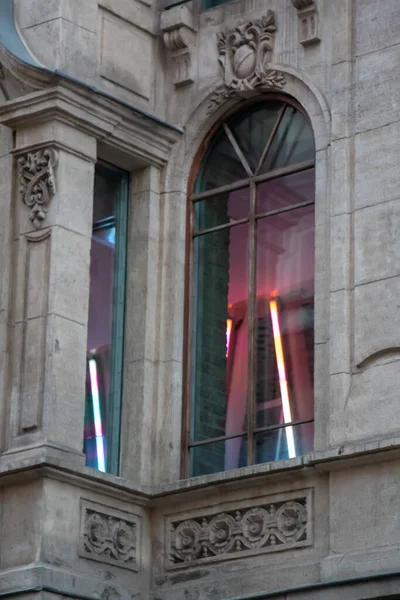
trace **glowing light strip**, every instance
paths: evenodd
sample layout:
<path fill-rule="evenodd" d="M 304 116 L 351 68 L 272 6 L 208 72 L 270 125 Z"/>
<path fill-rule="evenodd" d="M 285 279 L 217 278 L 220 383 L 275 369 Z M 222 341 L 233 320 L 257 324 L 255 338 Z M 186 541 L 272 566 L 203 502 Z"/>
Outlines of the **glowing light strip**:
<path fill-rule="evenodd" d="M 233 323 L 232 319 L 227 319 L 226 326 L 226 357 L 228 357 L 229 352 L 231 335 L 232 329 L 232 323 Z"/>
<path fill-rule="evenodd" d="M 279 380 L 283 410 L 284 419 L 285 423 L 291 423 L 292 419 L 286 373 L 281 335 L 279 322 L 277 301 L 273 299 L 269 301 L 272 324 L 274 343 L 277 362 Z M 295 443 L 294 442 L 293 427 L 289 426 L 285 428 L 289 457 L 292 458 L 296 457 Z"/>
<path fill-rule="evenodd" d="M 97 367 L 95 359 L 89 359 L 89 369 L 91 386 L 92 400 L 94 419 L 94 424 L 96 443 L 96 448 L 98 467 L 99 471 L 105 472 L 105 458 L 103 436 L 101 417 L 100 404 L 99 391 L 98 386 Z"/>

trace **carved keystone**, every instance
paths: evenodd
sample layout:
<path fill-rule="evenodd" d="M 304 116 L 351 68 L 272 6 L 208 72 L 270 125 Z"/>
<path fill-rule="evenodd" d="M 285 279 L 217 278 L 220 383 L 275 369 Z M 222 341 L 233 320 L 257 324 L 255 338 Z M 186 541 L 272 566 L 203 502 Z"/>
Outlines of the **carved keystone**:
<path fill-rule="evenodd" d="M 51 198 L 55 192 L 55 181 L 54 170 L 58 160 L 56 152 L 52 148 L 48 148 L 26 153 L 19 157 L 17 162 L 18 172 L 19 189 L 21 198 L 25 205 L 31 209 L 29 218 L 37 230 L 41 227 L 46 217 L 47 208 Z"/>
<path fill-rule="evenodd" d="M 298 10 L 299 24 L 299 35 L 300 43 L 305 46 L 320 42 L 320 38 L 318 34 L 318 13 L 315 0 L 292 0 L 292 4 Z"/>
<path fill-rule="evenodd" d="M 186 4 L 173 7 L 164 11 L 161 15 L 161 29 L 163 33 L 164 44 L 170 52 L 171 60 L 173 71 L 173 83 L 178 87 L 194 82 L 192 70 L 191 51 L 194 44 L 196 31 L 193 24 L 193 16 L 189 6 Z"/>
<path fill-rule="evenodd" d="M 245 94 L 259 90 L 282 89 L 285 83 L 283 76 L 280 72 L 269 68 L 273 50 L 276 28 L 274 11 L 268 10 L 266 15 L 258 20 L 250 21 L 234 28 L 226 30 L 217 34 L 217 46 L 219 57 L 219 61 L 222 67 L 224 75 L 224 85 L 217 89 L 210 98 L 209 112 L 215 109 L 225 101 L 238 94 Z"/>

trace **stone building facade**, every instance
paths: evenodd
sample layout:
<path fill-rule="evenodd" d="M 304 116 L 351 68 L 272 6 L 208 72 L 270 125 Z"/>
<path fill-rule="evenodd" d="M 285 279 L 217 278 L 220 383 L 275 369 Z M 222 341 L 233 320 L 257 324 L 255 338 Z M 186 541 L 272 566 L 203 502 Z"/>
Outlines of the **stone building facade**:
<path fill-rule="evenodd" d="M 0 336 L 0 596 L 25 599 L 178 600 L 282 599 L 303 600 L 399 598 L 400 594 L 400 248 L 399 157 L 400 147 L 400 3 L 396 0 L 239 0 L 203 3 L 199 0 L 165 5 L 158 0 L 0 0 Z M 215 133 L 239 113 L 270 102 L 287 103 L 307 120 L 314 140 L 312 160 L 315 176 L 314 436 L 306 451 L 229 467 L 225 455 L 205 453 L 198 472 L 185 470 L 190 322 L 190 199 L 200 167 Z M 94 201 L 111 164 L 127 203 L 121 214 L 119 265 L 113 276 L 123 281 L 124 318 L 113 324 L 113 345 L 114 399 L 106 451 L 93 406 L 92 434 L 83 453 L 86 373 L 94 354 L 87 355 L 93 257 Z M 206 252 L 206 274 L 215 273 L 222 291 L 228 284 L 220 267 L 227 258 L 227 247 L 218 243 Z M 209 401 L 219 380 L 209 370 L 205 426 L 221 417 L 221 403 Z M 225 313 L 212 301 L 215 317 L 225 328 Z M 216 423 L 213 432 L 202 437 L 222 438 Z M 107 291 L 97 291 L 100 309 Z M 88 467 L 90 450 L 99 462 Z M 211 284 L 209 298 L 219 295 Z M 218 176 L 224 166 L 213 164 Z"/>

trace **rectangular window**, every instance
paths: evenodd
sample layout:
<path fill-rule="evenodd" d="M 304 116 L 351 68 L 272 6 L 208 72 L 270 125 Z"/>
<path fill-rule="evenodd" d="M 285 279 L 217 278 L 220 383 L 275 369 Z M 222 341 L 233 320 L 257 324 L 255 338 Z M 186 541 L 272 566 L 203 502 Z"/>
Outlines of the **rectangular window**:
<path fill-rule="evenodd" d="M 86 393 L 84 436 L 84 451 L 86 455 L 86 464 L 101 471 L 118 474 L 122 387 L 123 347 L 124 318 L 128 193 L 128 173 L 105 164 L 98 163 L 95 170 L 92 241 L 91 246 L 89 309 L 88 327 Z"/>

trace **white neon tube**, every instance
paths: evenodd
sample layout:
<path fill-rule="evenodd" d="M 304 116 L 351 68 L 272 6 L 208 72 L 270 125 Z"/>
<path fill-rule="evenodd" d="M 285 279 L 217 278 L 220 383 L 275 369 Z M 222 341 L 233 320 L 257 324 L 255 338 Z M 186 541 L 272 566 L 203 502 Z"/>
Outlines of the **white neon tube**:
<path fill-rule="evenodd" d="M 94 423 L 96 443 L 96 448 L 98 467 L 99 471 L 105 472 L 105 458 L 103 437 L 101 417 L 97 372 L 97 367 L 95 359 L 89 359 L 89 369 L 91 386 L 92 402 L 94 418 Z"/>
<path fill-rule="evenodd" d="M 280 328 L 277 301 L 273 299 L 269 301 L 272 324 L 274 343 L 277 362 L 279 380 L 283 410 L 284 419 L 285 423 L 291 423 L 292 419 L 289 396 L 287 379 Z M 292 425 L 285 428 L 289 457 L 292 458 L 296 457 L 296 454 L 293 429 Z"/>

